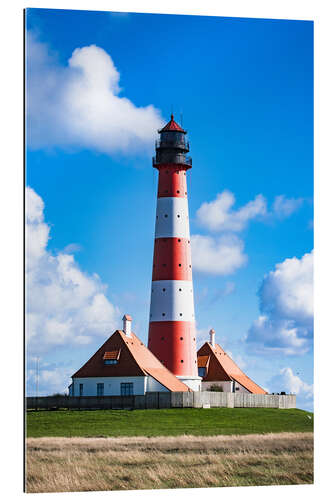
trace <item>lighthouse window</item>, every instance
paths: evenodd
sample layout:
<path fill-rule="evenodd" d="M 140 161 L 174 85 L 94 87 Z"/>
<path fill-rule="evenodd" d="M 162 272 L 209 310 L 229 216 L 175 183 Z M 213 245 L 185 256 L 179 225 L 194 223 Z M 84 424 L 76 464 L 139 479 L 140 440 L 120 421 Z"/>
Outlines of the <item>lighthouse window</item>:
<path fill-rule="evenodd" d="M 180 316 L 182 316 L 182 313 L 180 313 Z"/>
<path fill-rule="evenodd" d="M 178 189 L 177 191 L 178 195 L 180 192 Z"/>
<path fill-rule="evenodd" d="M 191 265 L 188 266 L 191 268 Z"/>
<path fill-rule="evenodd" d="M 182 240 L 178 239 L 178 243 L 179 242 Z"/>
<path fill-rule="evenodd" d="M 158 219 L 158 215 L 157 214 L 156 219 Z"/>
<path fill-rule="evenodd" d="M 165 290 L 167 289 L 163 288 L 163 292 L 167 291 Z"/>
<path fill-rule="evenodd" d="M 181 263 L 179 263 L 179 267 L 181 267 Z"/>
<path fill-rule="evenodd" d="M 180 218 L 180 216 L 181 215 L 177 214 L 177 217 Z"/>
<path fill-rule="evenodd" d="M 185 361 L 181 360 L 181 364 L 182 363 Z"/>
<path fill-rule="evenodd" d="M 164 337 L 161 337 L 162 342 L 164 339 Z"/>
<path fill-rule="evenodd" d="M 163 267 L 166 267 L 166 264 L 164 262 Z"/>
<path fill-rule="evenodd" d="M 180 340 L 183 340 L 183 337 L 180 337 Z"/>
<path fill-rule="evenodd" d="M 162 316 L 165 316 L 165 313 L 162 313 Z"/>
<path fill-rule="evenodd" d="M 179 291 L 182 291 L 181 287 L 180 289 L 179 287 Z"/>
<path fill-rule="evenodd" d="M 168 214 L 163 215 L 165 216 L 166 219 L 168 216 Z"/>

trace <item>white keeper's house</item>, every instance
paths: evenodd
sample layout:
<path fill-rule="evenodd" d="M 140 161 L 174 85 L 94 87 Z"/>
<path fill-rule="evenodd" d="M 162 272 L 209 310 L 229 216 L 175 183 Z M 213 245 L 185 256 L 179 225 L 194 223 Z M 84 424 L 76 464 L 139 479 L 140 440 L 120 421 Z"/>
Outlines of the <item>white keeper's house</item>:
<path fill-rule="evenodd" d="M 131 330 L 132 318 L 126 314 L 123 318 L 123 330 L 116 330 L 97 351 L 72 377 L 72 382 L 69 388 L 69 396 L 107 396 L 130 395 L 143 395 L 149 392 L 171 392 L 175 391 L 186 392 L 191 390 L 183 383 L 161 363 Z"/>

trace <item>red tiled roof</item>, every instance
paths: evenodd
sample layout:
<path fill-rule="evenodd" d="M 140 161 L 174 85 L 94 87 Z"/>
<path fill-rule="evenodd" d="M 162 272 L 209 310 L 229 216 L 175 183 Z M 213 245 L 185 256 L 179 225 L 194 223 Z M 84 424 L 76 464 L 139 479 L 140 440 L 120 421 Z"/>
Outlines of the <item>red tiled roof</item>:
<path fill-rule="evenodd" d="M 149 375 L 156 379 L 161 384 L 171 391 L 187 392 L 191 390 L 183 383 L 160 362 L 132 331 L 131 337 L 127 337 L 123 331 L 116 330 L 98 350 L 71 378 L 92 377 L 109 377 L 132 376 L 142 376 Z M 119 362 L 116 364 L 104 365 L 104 359 L 115 359 L 113 358 L 104 358 L 105 354 L 119 352 Z"/>
<path fill-rule="evenodd" d="M 107 351 L 104 353 L 103 360 L 109 359 L 114 360 L 118 360 L 120 355 L 120 351 L 122 350 L 118 349 L 120 350 L 111 351 Z"/>
<path fill-rule="evenodd" d="M 123 316 L 123 319 L 130 321 L 132 321 L 132 317 L 130 315 L 126 314 Z"/>
<path fill-rule="evenodd" d="M 259 386 L 246 375 L 220 346 L 219 344 L 215 344 L 215 348 L 207 341 L 199 350 L 197 354 L 199 359 L 210 355 L 210 366 L 205 377 L 204 376 L 203 381 L 234 380 L 244 387 L 250 392 L 256 394 L 264 394 L 267 392 Z"/>
<path fill-rule="evenodd" d="M 209 359 L 210 356 L 206 355 L 208 356 L 198 356 L 197 361 L 198 368 L 202 368 L 207 366 Z"/>
<path fill-rule="evenodd" d="M 186 132 L 174 121 L 174 117 L 172 113 L 171 116 L 171 120 L 158 132 L 173 131 L 177 131 Z"/>
<path fill-rule="evenodd" d="M 159 361 L 149 349 L 132 333 L 133 342 L 128 343 L 128 347 L 131 352 L 133 357 L 141 368 L 143 370 L 171 391 L 187 392 L 191 390 L 183 383 Z M 125 332 L 119 331 L 125 341 L 129 338 L 123 333 Z"/>

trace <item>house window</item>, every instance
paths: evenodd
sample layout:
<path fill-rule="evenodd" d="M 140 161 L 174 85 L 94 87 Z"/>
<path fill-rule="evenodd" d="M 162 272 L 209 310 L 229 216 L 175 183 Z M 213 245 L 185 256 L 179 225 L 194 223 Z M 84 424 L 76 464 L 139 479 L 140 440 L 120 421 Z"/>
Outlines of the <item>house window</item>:
<path fill-rule="evenodd" d="M 83 394 L 83 385 L 81 382 L 79 385 L 79 395 L 82 396 Z"/>
<path fill-rule="evenodd" d="M 104 383 L 97 383 L 97 396 L 104 396 Z"/>
<path fill-rule="evenodd" d="M 105 359 L 104 362 L 105 365 L 113 365 L 118 363 L 118 360 L 116 359 Z"/>
<path fill-rule="evenodd" d="M 206 373 L 206 368 L 204 367 L 199 367 L 198 370 L 198 375 L 201 377 L 205 377 Z"/>
<path fill-rule="evenodd" d="M 120 384 L 121 394 L 122 396 L 133 395 L 133 383 L 122 383 Z"/>

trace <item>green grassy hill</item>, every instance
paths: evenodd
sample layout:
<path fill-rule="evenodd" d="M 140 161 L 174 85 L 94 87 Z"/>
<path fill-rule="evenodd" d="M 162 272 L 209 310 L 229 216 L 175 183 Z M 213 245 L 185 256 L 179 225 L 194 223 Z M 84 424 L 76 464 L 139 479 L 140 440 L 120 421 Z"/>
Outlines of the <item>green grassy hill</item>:
<path fill-rule="evenodd" d="M 67 437 L 136 436 L 156 436 L 189 435 L 205 436 L 212 435 L 249 434 L 287 432 L 313 432 L 313 414 L 299 409 L 238 408 L 225 408 L 197 409 L 189 408 L 187 409 L 129 410 L 63 411 L 28 411 L 27 416 L 27 437 L 46 437 L 50 436 Z"/>

